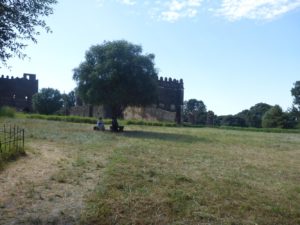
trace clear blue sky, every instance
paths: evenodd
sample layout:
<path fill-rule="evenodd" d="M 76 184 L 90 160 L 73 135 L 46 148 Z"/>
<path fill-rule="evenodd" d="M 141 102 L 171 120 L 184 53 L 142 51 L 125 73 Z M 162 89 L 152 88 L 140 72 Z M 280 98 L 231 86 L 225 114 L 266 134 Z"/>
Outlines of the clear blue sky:
<path fill-rule="evenodd" d="M 292 105 L 292 97 L 290 91 L 295 81 L 300 79 L 300 0 L 172 0 L 158 1 L 136 0 L 87 0 L 83 1 L 65 0 L 59 0 L 52 15 L 45 20 L 53 30 L 52 34 L 42 33 L 38 38 L 38 44 L 29 43 L 25 51 L 31 58 L 23 61 L 15 58 L 8 62 L 11 67 L 11 71 L 1 68 L 0 73 L 6 75 L 22 76 L 24 72 L 37 74 L 40 84 L 39 88 L 50 87 L 58 89 L 62 92 L 68 92 L 76 86 L 72 78 L 73 70 L 84 58 L 85 52 L 91 45 L 100 44 L 105 40 L 117 40 L 124 39 L 135 44 L 141 44 L 145 53 L 154 53 L 156 57 L 155 64 L 159 71 L 159 75 L 184 80 L 185 92 L 185 100 L 195 98 L 204 101 L 208 109 L 214 111 L 217 115 L 235 114 L 260 102 L 264 102 L 272 105 L 278 104 L 285 110 Z"/>

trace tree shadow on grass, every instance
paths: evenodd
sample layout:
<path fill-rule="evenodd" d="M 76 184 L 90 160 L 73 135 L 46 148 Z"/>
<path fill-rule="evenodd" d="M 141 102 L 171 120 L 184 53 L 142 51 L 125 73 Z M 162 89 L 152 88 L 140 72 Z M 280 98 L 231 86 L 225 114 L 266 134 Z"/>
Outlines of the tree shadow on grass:
<path fill-rule="evenodd" d="M 211 140 L 205 137 L 199 137 L 191 135 L 185 134 L 165 133 L 161 132 L 145 131 L 136 131 L 132 130 L 134 131 L 124 131 L 123 135 L 126 137 L 144 139 L 149 139 L 167 141 L 182 142 L 186 143 L 203 142 L 211 142 Z"/>

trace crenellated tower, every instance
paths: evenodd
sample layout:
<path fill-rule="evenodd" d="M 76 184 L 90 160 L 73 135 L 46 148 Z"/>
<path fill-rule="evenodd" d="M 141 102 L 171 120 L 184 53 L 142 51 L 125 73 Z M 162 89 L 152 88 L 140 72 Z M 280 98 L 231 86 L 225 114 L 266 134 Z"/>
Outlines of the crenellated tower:
<path fill-rule="evenodd" d="M 178 80 L 170 78 L 166 78 L 160 77 L 158 80 L 158 102 L 157 106 L 162 109 L 173 112 L 176 112 L 176 121 L 177 123 L 181 123 L 182 110 L 183 105 L 184 93 L 184 86 L 183 81 L 182 79 Z"/>

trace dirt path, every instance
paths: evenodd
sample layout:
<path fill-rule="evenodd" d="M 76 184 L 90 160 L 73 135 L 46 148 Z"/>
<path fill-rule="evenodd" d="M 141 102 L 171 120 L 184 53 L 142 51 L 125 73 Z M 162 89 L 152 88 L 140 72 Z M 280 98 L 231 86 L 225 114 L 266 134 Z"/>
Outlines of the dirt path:
<path fill-rule="evenodd" d="M 0 172 L 0 224 L 79 224 L 81 210 L 84 206 L 84 198 L 93 190 L 101 175 L 103 167 L 95 155 L 78 156 L 78 152 L 72 152 L 68 151 L 63 147 L 57 147 L 54 143 L 48 142 L 40 143 L 30 144 L 30 149 L 37 149 L 27 153 L 27 156 L 21 158 L 14 162 L 11 162 L 4 170 Z"/>

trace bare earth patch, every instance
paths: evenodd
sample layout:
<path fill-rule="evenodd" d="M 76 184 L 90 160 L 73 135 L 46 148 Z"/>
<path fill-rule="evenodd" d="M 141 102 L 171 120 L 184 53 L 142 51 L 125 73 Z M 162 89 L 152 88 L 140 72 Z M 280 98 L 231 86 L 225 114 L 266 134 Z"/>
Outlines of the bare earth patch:
<path fill-rule="evenodd" d="M 84 206 L 84 199 L 94 188 L 99 179 L 103 167 L 99 163 L 99 158 L 96 163 L 94 155 L 86 156 L 85 159 L 77 158 L 78 154 L 72 154 L 64 148 L 58 147 L 52 142 L 35 142 L 30 144 L 30 148 L 35 150 L 26 153 L 27 155 L 14 162 L 11 162 L 4 170 L 0 172 L 0 224 L 79 224 L 80 213 Z"/>

